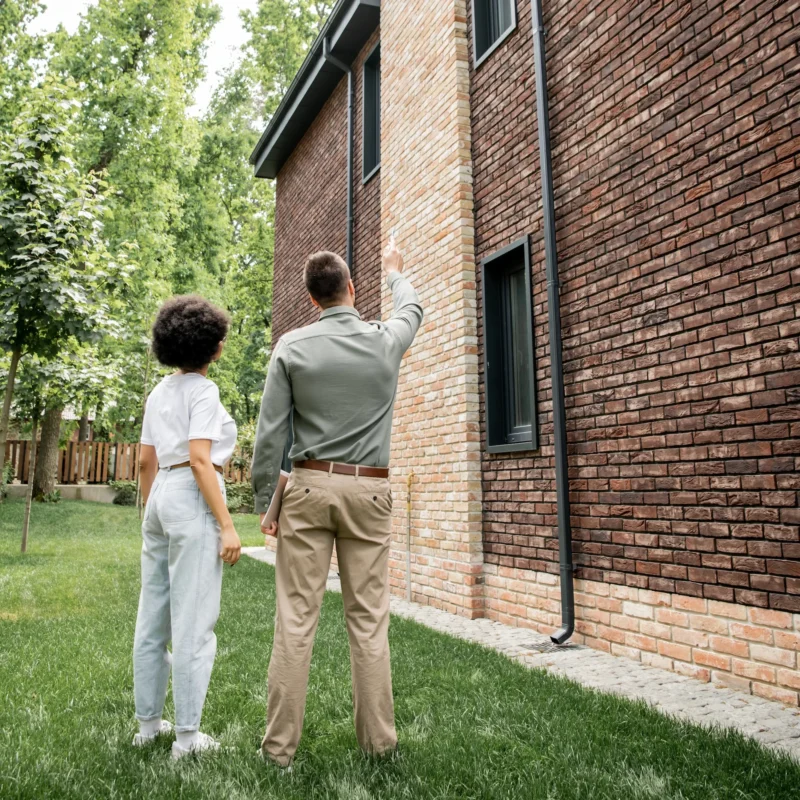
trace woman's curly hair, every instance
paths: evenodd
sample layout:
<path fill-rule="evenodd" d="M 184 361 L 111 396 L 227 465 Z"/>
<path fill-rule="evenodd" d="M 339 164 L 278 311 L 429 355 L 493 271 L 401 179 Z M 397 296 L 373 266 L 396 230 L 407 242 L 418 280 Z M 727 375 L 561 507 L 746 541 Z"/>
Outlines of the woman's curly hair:
<path fill-rule="evenodd" d="M 165 366 L 188 370 L 200 369 L 210 363 L 220 344 L 226 337 L 229 326 L 229 316 L 222 310 L 198 295 L 179 295 L 161 305 L 152 329 L 152 346 L 154 354 L 158 361 Z"/>

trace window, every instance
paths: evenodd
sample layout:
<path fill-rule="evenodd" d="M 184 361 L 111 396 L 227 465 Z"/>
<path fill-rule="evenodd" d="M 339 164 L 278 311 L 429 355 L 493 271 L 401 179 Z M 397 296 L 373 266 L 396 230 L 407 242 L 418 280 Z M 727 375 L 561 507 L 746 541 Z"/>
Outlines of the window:
<path fill-rule="evenodd" d="M 538 449 L 536 414 L 535 380 L 529 243 L 526 237 L 484 260 L 482 265 L 485 359 L 486 414 L 488 452 L 506 452 Z"/>
<path fill-rule="evenodd" d="M 363 71 L 363 179 L 365 183 L 380 169 L 380 45 L 379 43 L 366 60 Z"/>
<path fill-rule="evenodd" d="M 477 66 L 516 28 L 516 11 L 515 0 L 473 0 L 473 31 L 474 37 L 475 65 Z"/>

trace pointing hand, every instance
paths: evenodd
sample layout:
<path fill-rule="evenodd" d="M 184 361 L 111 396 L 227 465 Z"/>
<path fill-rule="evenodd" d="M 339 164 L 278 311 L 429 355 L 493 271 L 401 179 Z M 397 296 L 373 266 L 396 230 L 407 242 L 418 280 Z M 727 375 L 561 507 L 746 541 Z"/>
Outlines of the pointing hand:
<path fill-rule="evenodd" d="M 402 273 L 403 269 L 403 259 L 401 254 L 396 245 L 394 235 L 392 235 L 383 253 L 382 266 L 384 273 L 388 275 L 393 272 L 397 272 Z"/>

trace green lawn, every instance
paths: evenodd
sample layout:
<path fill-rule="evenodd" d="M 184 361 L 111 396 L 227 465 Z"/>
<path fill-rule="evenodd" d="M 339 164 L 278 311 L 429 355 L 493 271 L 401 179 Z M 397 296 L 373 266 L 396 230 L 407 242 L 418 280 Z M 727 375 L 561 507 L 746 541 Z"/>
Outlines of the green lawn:
<path fill-rule="evenodd" d="M 326 595 L 312 668 L 305 732 L 292 775 L 283 775 L 254 758 L 265 724 L 265 682 L 272 635 L 274 588 L 272 568 L 245 558 L 234 569 L 226 568 L 218 653 L 202 727 L 229 747 L 224 754 L 172 763 L 166 740 L 139 751 L 129 745 L 134 732 L 131 651 L 138 592 L 138 522 L 133 509 L 74 502 L 34 507 L 29 554 L 18 555 L 22 502 L 0 505 L 0 798 L 225 798 L 270 798 L 360 800 L 443 798 L 549 798 L 674 800 L 750 798 L 784 800 L 798 796 L 800 766 L 735 734 L 711 732 L 666 718 L 638 704 L 590 692 L 568 682 L 525 669 L 496 654 L 396 618 L 392 623 L 393 668 L 401 759 L 383 762 L 365 758 L 358 753 L 351 719 L 349 664 L 340 595 Z M 238 517 L 240 533 L 247 544 L 260 543 L 255 517 Z"/>

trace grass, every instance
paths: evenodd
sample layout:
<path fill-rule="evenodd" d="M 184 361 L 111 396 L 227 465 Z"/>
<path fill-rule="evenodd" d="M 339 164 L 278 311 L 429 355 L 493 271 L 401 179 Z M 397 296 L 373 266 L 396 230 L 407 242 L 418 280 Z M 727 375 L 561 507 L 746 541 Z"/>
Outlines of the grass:
<path fill-rule="evenodd" d="M 391 631 L 396 708 L 402 758 L 382 763 L 359 755 L 351 718 L 349 664 L 340 595 L 326 595 L 312 666 L 305 732 L 292 775 L 284 775 L 258 761 L 254 755 L 264 730 L 266 672 L 272 635 L 275 575 L 270 567 L 245 558 L 234 569 L 226 568 L 217 658 L 202 727 L 229 747 L 225 754 L 172 763 L 167 740 L 137 751 L 129 745 L 134 732 L 131 654 L 138 590 L 138 522 L 133 509 L 76 502 L 34 507 L 29 554 L 18 555 L 22 502 L 0 505 L 0 797 L 46 799 L 145 798 L 257 798 L 363 800 L 449 798 L 620 800 L 737 800 L 741 798 L 789 800 L 800 785 L 800 766 L 788 758 L 771 753 L 737 734 L 707 730 L 671 720 L 639 704 L 585 690 L 569 682 L 525 669 L 488 650 L 435 633 L 408 621 L 393 619 Z M 256 517 L 241 517 L 239 527 L 246 544 L 260 543 Z"/>

